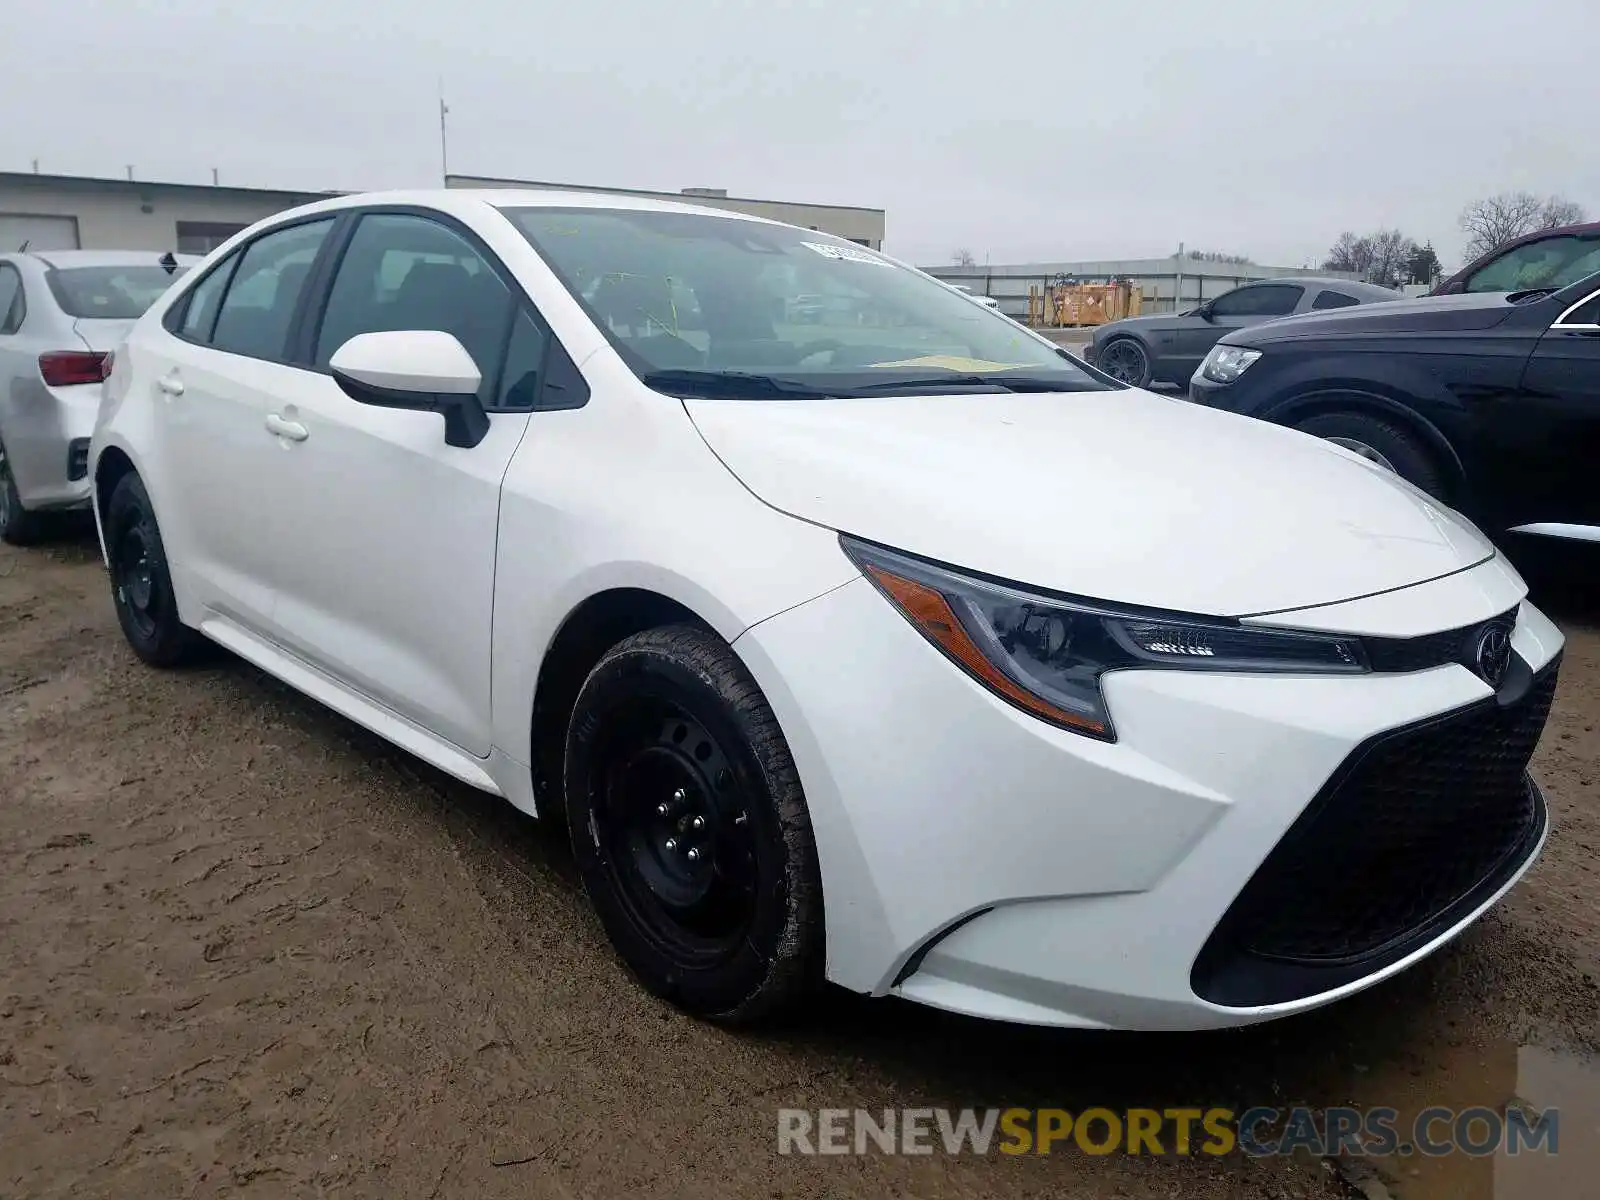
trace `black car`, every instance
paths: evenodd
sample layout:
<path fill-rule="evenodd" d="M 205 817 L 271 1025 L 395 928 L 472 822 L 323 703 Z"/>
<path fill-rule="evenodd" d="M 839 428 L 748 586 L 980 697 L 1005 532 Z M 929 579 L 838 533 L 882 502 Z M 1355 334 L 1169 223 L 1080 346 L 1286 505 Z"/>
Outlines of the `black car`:
<path fill-rule="evenodd" d="M 1474 519 L 1493 536 L 1506 530 L 1594 541 L 1600 533 L 1600 273 L 1563 288 L 1433 297 L 1293 317 L 1227 335 L 1211 350 L 1190 383 L 1189 400 L 1293 427 L 1329 439 L 1384 466 Z"/>
<path fill-rule="evenodd" d="M 1083 358 L 1114 378 L 1140 388 L 1162 383 L 1186 385 L 1193 372 L 1217 340 L 1232 331 L 1290 315 L 1404 298 L 1401 293 L 1375 285 L 1337 278 L 1292 277 L 1257 281 L 1233 289 L 1184 312 L 1126 318 L 1097 327 L 1083 351 Z"/>

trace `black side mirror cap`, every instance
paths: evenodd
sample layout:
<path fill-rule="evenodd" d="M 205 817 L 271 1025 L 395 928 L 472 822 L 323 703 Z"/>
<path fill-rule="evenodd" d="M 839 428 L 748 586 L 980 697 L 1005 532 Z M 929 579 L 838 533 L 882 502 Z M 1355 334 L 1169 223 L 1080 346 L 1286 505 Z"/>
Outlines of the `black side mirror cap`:
<path fill-rule="evenodd" d="M 437 412 L 444 418 L 446 444 L 460 448 L 472 448 L 483 441 L 490 429 L 490 421 L 476 393 L 451 394 L 447 393 L 416 392 L 382 387 L 355 379 L 337 368 L 332 368 L 332 376 L 339 387 L 354 401 L 372 406 L 403 410 Z"/>

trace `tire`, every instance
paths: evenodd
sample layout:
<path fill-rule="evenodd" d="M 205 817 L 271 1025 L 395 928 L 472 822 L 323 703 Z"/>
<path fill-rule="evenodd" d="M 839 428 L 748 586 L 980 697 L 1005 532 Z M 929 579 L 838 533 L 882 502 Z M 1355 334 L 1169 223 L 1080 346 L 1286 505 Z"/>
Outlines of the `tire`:
<path fill-rule="evenodd" d="M 202 635 L 181 622 L 160 532 L 145 486 L 136 474 L 129 472 L 117 482 L 107 506 L 105 528 L 113 602 L 126 640 L 142 660 L 155 667 L 174 667 L 200 659 L 209 645 Z"/>
<path fill-rule="evenodd" d="M 811 825 L 795 765 L 771 708 L 729 645 L 705 629 L 678 625 L 644 631 L 612 647 L 589 674 L 576 701 L 566 743 L 565 789 L 569 834 L 584 887 L 617 953 L 646 990 L 699 1017 L 730 1025 L 750 1025 L 790 1014 L 822 979 L 824 931 L 821 883 Z"/>
<path fill-rule="evenodd" d="M 1306 418 L 1295 425 L 1300 431 L 1333 441 L 1384 465 L 1409 482 L 1438 499 L 1445 500 L 1446 476 L 1433 452 L 1419 436 L 1397 423 L 1364 413 L 1332 412 Z"/>
<path fill-rule="evenodd" d="M 1149 352 L 1136 338 L 1123 336 L 1110 339 L 1096 356 L 1096 364 L 1103 372 L 1133 387 L 1144 388 L 1151 384 L 1153 372 Z"/>
<path fill-rule="evenodd" d="M 31 512 L 24 508 L 11 473 L 4 445 L 0 442 L 0 540 L 15 546 L 24 546 L 34 544 L 43 539 L 49 531 L 48 518 L 43 514 Z"/>

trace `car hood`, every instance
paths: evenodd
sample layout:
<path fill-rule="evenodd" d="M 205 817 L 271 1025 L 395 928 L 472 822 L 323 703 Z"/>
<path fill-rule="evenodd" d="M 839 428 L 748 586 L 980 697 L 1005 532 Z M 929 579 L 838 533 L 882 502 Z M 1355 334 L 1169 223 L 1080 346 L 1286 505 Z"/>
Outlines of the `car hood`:
<path fill-rule="evenodd" d="M 1298 339 L 1396 333 L 1418 333 L 1491 329 L 1506 319 L 1517 307 L 1507 302 L 1504 294 L 1471 294 L 1365 303 L 1347 307 L 1284 317 L 1231 332 L 1222 339 L 1228 345 L 1255 346 Z"/>
<path fill-rule="evenodd" d="M 1427 581 L 1493 557 L 1493 547 L 1472 525 L 1388 472 L 1316 438 L 1271 424 L 1132 389 L 1097 392 L 766 401 L 690 399 L 684 407 L 708 444 L 735 476 L 763 502 L 793 516 L 928 558 L 1032 586 L 1099 599 L 1209 615 L 1242 616 L 1335 602 Z"/>

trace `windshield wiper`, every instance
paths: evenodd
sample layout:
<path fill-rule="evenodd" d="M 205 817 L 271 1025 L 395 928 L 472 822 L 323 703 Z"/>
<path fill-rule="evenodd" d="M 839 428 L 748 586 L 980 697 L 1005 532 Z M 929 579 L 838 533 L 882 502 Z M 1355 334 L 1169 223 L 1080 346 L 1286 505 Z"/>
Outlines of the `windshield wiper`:
<path fill-rule="evenodd" d="M 690 369 L 671 369 L 649 372 L 641 380 L 650 388 L 672 395 L 711 398 L 733 398 L 803 396 L 822 396 L 828 393 L 804 384 L 781 380 L 772 376 L 743 372 L 706 371 Z"/>
<path fill-rule="evenodd" d="M 995 372 L 991 373 L 953 373 L 907 379 L 888 379 L 852 385 L 845 389 L 849 394 L 856 394 L 911 390 L 922 391 L 990 387 L 1007 392 L 1072 392 L 1101 389 L 1095 383 L 1066 377 L 1056 378 Z"/>

